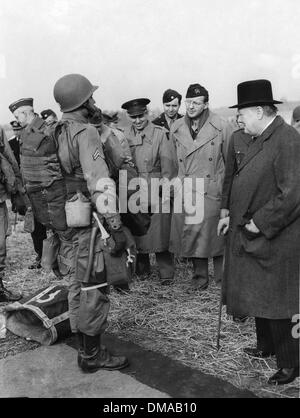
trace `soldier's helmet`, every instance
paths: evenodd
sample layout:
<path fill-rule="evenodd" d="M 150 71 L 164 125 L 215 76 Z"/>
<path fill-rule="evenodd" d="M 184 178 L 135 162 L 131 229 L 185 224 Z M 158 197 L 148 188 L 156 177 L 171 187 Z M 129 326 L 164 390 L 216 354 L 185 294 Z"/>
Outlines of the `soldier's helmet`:
<path fill-rule="evenodd" d="M 62 112 L 70 112 L 78 108 L 82 105 L 91 97 L 94 92 L 98 87 L 91 84 L 91 82 L 85 77 L 79 74 L 69 74 L 62 77 L 55 83 L 54 90 L 54 97 L 56 101 L 60 106 Z"/>

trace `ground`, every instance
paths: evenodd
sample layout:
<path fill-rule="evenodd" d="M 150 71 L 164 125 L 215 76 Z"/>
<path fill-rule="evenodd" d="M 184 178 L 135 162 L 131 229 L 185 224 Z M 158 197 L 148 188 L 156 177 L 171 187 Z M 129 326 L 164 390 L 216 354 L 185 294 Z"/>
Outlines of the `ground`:
<path fill-rule="evenodd" d="M 177 261 L 177 270 L 174 285 L 161 287 L 155 266 L 153 275 L 145 280 L 136 277 L 131 285 L 131 293 L 123 294 L 111 291 L 111 304 L 109 332 L 123 339 L 134 342 L 148 349 L 162 353 L 189 366 L 227 381 L 242 389 L 248 389 L 260 397 L 283 397 L 294 398 L 299 397 L 299 378 L 290 385 L 278 387 L 269 386 L 266 379 L 276 371 L 276 363 L 274 359 L 254 360 L 243 354 L 243 347 L 255 345 L 254 324 L 252 318 L 244 324 L 235 324 L 222 308 L 221 347 L 217 352 L 216 345 L 220 290 L 211 279 L 209 289 L 203 293 L 188 291 L 191 278 L 190 265 Z M 8 289 L 22 292 L 25 297 L 50 284 L 60 283 L 52 273 L 48 274 L 42 270 L 32 271 L 26 268 L 35 258 L 30 235 L 23 232 L 23 220 L 19 218 L 16 227 L 12 226 L 12 232 L 8 240 L 7 277 L 6 282 Z M 8 332 L 5 339 L 0 339 L 0 358 L 13 355 L 20 352 L 35 349 L 40 344 L 26 341 Z M 0 304 L 1 311 L 5 304 Z"/>

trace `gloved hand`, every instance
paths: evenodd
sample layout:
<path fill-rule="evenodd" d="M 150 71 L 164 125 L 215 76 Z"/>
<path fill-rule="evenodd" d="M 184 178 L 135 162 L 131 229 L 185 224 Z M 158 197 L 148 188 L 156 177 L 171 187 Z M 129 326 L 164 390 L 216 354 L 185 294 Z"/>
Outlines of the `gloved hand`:
<path fill-rule="evenodd" d="M 22 194 L 18 193 L 16 193 L 12 195 L 11 196 L 12 210 L 15 214 L 17 211 L 20 215 L 24 216 L 27 210 L 25 202 L 23 197 Z"/>
<path fill-rule="evenodd" d="M 122 227 L 122 226 L 117 229 L 111 229 L 111 235 L 115 242 L 115 247 L 113 251 L 111 253 L 112 256 L 117 256 L 115 257 L 121 256 L 122 252 L 124 251 L 126 247 L 127 239 Z"/>

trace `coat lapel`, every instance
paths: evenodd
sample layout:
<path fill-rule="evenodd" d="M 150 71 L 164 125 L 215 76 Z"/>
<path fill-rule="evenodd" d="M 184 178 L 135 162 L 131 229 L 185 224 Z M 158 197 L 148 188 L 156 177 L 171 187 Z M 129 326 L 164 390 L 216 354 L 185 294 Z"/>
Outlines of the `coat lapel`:
<path fill-rule="evenodd" d="M 129 127 L 129 128 L 124 131 L 126 138 L 130 147 L 141 145 L 143 144 L 143 140 L 141 136 L 141 135 L 138 134 L 136 135 L 134 130 L 132 126 Z"/>
<path fill-rule="evenodd" d="M 200 130 L 195 140 L 194 141 L 192 137 L 188 126 L 186 122 L 185 123 L 185 118 L 180 119 L 180 124 L 176 130 L 173 133 L 175 137 L 186 149 L 186 157 L 187 157 L 200 148 L 211 141 L 216 137 L 217 137 L 218 133 L 221 129 L 215 121 L 214 115 L 210 113 L 208 118 L 204 125 Z"/>
<path fill-rule="evenodd" d="M 261 136 L 257 138 L 255 142 L 251 145 L 250 146 L 248 151 L 238 168 L 237 172 L 238 172 L 244 168 L 258 153 L 262 150 L 264 142 L 269 139 L 269 138 L 277 128 L 278 126 L 282 125 L 283 121 L 282 117 L 277 116 L 270 126 L 265 130 Z"/>
<path fill-rule="evenodd" d="M 218 134 L 218 132 L 213 124 L 212 125 L 211 117 L 209 117 L 202 128 L 199 132 L 194 142 L 194 149 L 192 152 L 196 151 L 207 143 L 213 140 Z"/>

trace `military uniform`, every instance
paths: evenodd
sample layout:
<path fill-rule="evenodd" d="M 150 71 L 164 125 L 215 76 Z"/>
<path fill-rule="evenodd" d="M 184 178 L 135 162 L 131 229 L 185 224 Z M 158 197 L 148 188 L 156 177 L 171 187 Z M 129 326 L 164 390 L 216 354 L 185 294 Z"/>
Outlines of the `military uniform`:
<path fill-rule="evenodd" d="M 169 120 L 171 119 L 166 117 L 165 113 L 161 113 L 158 117 L 153 120 L 152 123 L 158 126 L 160 126 L 164 128 L 169 132 L 170 130 L 170 121 L 174 122 L 178 119 L 182 118 L 184 116 L 180 114 L 177 114 L 175 118 L 171 120 Z"/>
<path fill-rule="evenodd" d="M 34 263 L 29 266 L 30 269 L 40 268 L 43 249 L 43 242 L 47 237 L 46 227 L 42 223 L 39 219 L 40 215 L 38 211 L 34 211 L 34 229 L 31 235 L 35 251 L 37 255 Z M 45 122 L 36 114 L 35 117 L 31 123 L 25 128 L 21 131 L 20 138 L 20 154 L 24 153 L 25 149 L 32 141 L 34 136 L 37 131 L 44 131 L 46 128 Z M 26 169 L 24 159 L 21 158 L 21 170 L 23 176 Z M 40 179 L 41 173 L 37 173 L 38 180 Z"/>
<path fill-rule="evenodd" d="M 193 179 L 192 193 L 194 197 L 198 193 L 195 179 L 204 179 L 204 214 L 202 220 L 196 220 L 192 223 L 187 220 L 187 213 L 177 213 L 173 214 L 170 242 L 170 251 L 177 255 L 192 259 L 193 267 L 193 275 L 192 288 L 206 290 L 209 281 L 208 266 L 208 259 L 213 257 L 215 282 L 220 282 L 222 278 L 222 270 L 224 246 L 224 237 L 217 237 L 217 227 L 219 219 L 222 188 L 224 178 L 226 150 L 230 134 L 227 124 L 217 115 L 205 108 L 200 115 L 198 130 L 193 132 L 191 128 L 191 118 L 187 116 L 176 121 L 171 129 L 170 138 L 175 143 L 179 168 L 178 177 L 183 180 Z M 187 98 L 204 96 L 206 91 L 201 85 L 191 85 L 187 92 Z"/>
<path fill-rule="evenodd" d="M 177 113 L 174 118 L 171 118 L 164 112 L 161 114 L 151 122 L 154 124 L 163 127 L 167 130 L 168 134 L 171 128 L 171 127 L 176 120 L 182 118 L 181 114 Z M 172 89 L 167 89 L 163 94 L 162 100 L 163 104 L 164 105 L 168 103 L 168 104 L 172 105 L 177 98 L 178 100 L 178 109 L 179 109 L 181 102 L 182 96 L 176 91 Z M 177 107 L 177 104 L 173 105 Z"/>
<path fill-rule="evenodd" d="M 3 282 L 4 274 L 6 266 L 6 239 L 9 234 L 8 232 L 9 228 L 9 221 L 8 212 L 6 204 L 6 200 L 11 197 L 12 194 L 22 191 L 22 185 L 21 178 L 17 163 L 9 146 L 4 130 L 0 126 L 0 302 L 14 301 L 20 299 L 22 295 L 14 295 L 4 287 Z"/>
<path fill-rule="evenodd" d="M 151 178 L 164 178 L 171 179 L 175 177 L 177 173 L 174 144 L 167 138 L 165 129 L 148 122 L 142 131 L 138 131 L 132 126 L 125 128 L 124 134 L 129 144 L 132 156 L 140 177 L 146 180 L 150 189 Z M 140 237 L 136 237 L 137 249 L 139 253 L 138 258 L 138 273 L 146 273 L 150 271 L 149 253 L 155 253 L 160 273 L 161 279 L 168 279 L 173 277 L 174 273 L 174 265 L 172 255 L 168 252 L 172 213 L 153 213 L 149 230 L 147 234 Z M 142 108 L 138 101 L 137 112 L 141 111 Z M 131 106 L 132 101 L 128 110 L 131 111 Z"/>

